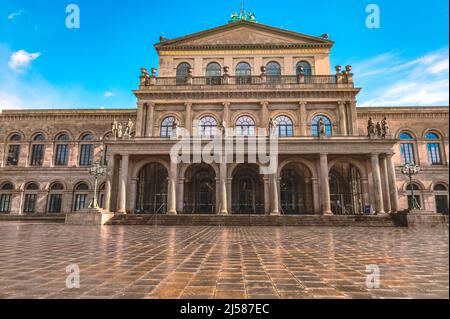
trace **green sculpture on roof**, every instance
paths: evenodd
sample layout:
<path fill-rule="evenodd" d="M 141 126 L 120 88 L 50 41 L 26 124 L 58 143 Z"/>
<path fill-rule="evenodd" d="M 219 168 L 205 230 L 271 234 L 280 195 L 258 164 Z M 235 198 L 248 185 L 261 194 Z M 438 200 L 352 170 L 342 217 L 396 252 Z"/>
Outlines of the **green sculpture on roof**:
<path fill-rule="evenodd" d="M 257 23 L 256 16 L 253 12 L 246 12 L 244 6 L 244 2 L 243 2 L 241 11 L 239 13 L 235 12 L 232 13 L 229 20 L 229 23 L 231 23 L 239 21 L 246 21 L 253 22 Z"/>

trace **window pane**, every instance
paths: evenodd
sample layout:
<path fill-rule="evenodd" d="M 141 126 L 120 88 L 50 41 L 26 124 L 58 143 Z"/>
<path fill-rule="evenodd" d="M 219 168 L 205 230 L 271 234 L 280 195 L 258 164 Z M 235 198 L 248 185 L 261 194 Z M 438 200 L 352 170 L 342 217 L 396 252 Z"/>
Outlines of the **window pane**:
<path fill-rule="evenodd" d="M 332 134 L 332 127 L 331 122 L 328 117 L 327 117 L 323 115 L 318 115 L 313 118 L 312 125 L 312 136 L 316 136 L 315 137 L 319 136 L 319 133 L 318 124 L 321 117 L 325 125 L 325 130 L 326 136 L 331 136 Z"/>
<path fill-rule="evenodd" d="M 9 166 L 17 166 L 19 161 L 20 151 L 20 145 L 10 145 L 9 147 L 7 161 L 6 165 Z"/>
<path fill-rule="evenodd" d="M 414 157 L 413 144 L 409 143 L 402 143 L 401 146 L 401 151 L 403 164 L 414 163 Z"/>
<path fill-rule="evenodd" d="M 26 213 L 34 213 L 35 211 L 36 198 L 36 194 L 25 194 L 24 207 L 23 211 Z"/>
<path fill-rule="evenodd" d="M 77 211 L 81 210 L 87 207 L 87 195 L 85 194 L 77 194 L 75 200 L 74 210 Z"/>
<path fill-rule="evenodd" d="M 11 194 L 0 194 L 0 213 L 10 213 L 11 207 Z"/>
<path fill-rule="evenodd" d="M 62 202 L 62 195 L 60 194 L 51 194 L 50 197 L 48 213 L 59 213 L 61 212 Z"/>
<path fill-rule="evenodd" d="M 93 145 L 89 144 L 83 144 L 82 146 L 81 144 L 80 161 L 80 166 L 88 166 L 92 164 L 92 149 Z"/>
<path fill-rule="evenodd" d="M 40 166 L 43 164 L 44 150 L 44 145 L 42 144 L 32 145 L 32 151 L 30 165 L 33 166 Z"/>
<path fill-rule="evenodd" d="M 69 151 L 68 145 L 64 144 L 60 145 L 57 145 L 55 159 L 55 165 L 60 166 L 66 166 L 68 162 L 68 149 Z"/>
<path fill-rule="evenodd" d="M 441 164 L 440 151 L 440 147 L 438 143 L 430 143 L 427 145 L 428 151 L 429 163 L 433 165 L 439 165 Z"/>

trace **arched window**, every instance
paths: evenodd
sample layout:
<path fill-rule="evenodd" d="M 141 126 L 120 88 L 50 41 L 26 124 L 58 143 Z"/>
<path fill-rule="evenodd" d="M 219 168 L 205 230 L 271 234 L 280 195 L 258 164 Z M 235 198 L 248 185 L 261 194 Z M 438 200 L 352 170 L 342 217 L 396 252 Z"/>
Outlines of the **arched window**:
<path fill-rule="evenodd" d="M 413 138 L 413 137 L 410 133 L 406 132 L 401 132 L 399 136 L 402 141 L 400 145 L 403 165 L 404 164 L 413 163 L 415 162 L 414 151 L 414 146 L 412 142 Z"/>
<path fill-rule="evenodd" d="M 56 139 L 55 156 L 54 161 L 54 165 L 57 166 L 65 166 L 68 164 L 69 152 L 69 146 L 66 142 L 70 140 L 69 136 L 67 134 L 63 133 L 59 135 L 58 135 Z"/>
<path fill-rule="evenodd" d="M 75 188 L 74 195 L 74 211 L 77 211 L 82 210 L 88 207 L 89 203 L 88 204 L 89 189 L 89 185 L 83 182 L 78 184 Z"/>
<path fill-rule="evenodd" d="M 241 62 L 237 64 L 235 73 L 236 77 L 236 84 L 251 84 L 251 65 L 246 62 Z"/>
<path fill-rule="evenodd" d="M 446 185 L 442 184 L 436 184 L 433 189 L 434 190 L 435 200 L 436 211 L 437 213 L 449 215 L 449 202 L 448 189 Z"/>
<path fill-rule="evenodd" d="M 304 61 L 301 61 L 296 64 L 296 72 L 297 76 L 300 76 L 302 74 L 308 77 L 312 75 L 312 70 L 311 66 L 308 62 Z"/>
<path fill-rule="evenodd" d="M 236 121 L 236 135 L 241 136 L 251 136 L 255 135 L 255 123 L 253 119 L 251 117 L 247 116 L 240 116 Z"/>
<path fill-rule="evenodd" d="M 36 211 L 37 193 L 39 189 L 39 187 L 36 183 L 33 182 L 29 183 L 25 186 L 24 196 L 23 207 L 23 212 L 26 213 L 35 213 Z"/>
<path fill-rule="evenodd" d="M 189 71 L 191 68 L 190 64 L 186 63 L 187 62 L 182 62 L 177 66 L 176 73 L 176 81 L 178 85 L 182 85 L 187 83 L 186 79 L 189 73 Z"/>
<path fill-rule="evenodd" d="M 7 182 L 0 186 L 0 213 L 10 213 L 11 211 L 12 196 L 12 192 L 14 188 L 13 184 Z"/>
<path fill-rule="evenodd" d="M 207 65 L 206 70 L 206 83 L 210 85 L 217 85 L 221 84 L 221 65 L 215 62 L 212 62 Z"/>
<path fill-rule="evenodd" d="M 6 166 L 17 166 L 19 162 L 20 154 L 20 147 L 22 147 L 18 144 L 9 144 L 8 147 L 8 151 L 6 161 Z M 10 136 L 9 141 L 12 142 L 18 142 L 21 140 L 21 136 L 18 134 L 14 134 Z"/>
<path fill-rule="evenodd" d="M 433 132 L 428 132 L 425 134 L 425 138 L 430 141 L 428 143 L 427 141 L 427 146 L 429 163 L 432 165 L 440 165 L 442 164 L 440 147 L 439 139 L 440 141 L 440 136 L 437 134 Z"/>
<path fill-rule="evenodd" d="M 92 165 L 93 153 L 93 144 L 90 142 L 94 139 L 92 134 L 88 133 L 82 135 L 81 139 L 80 148 L 79 165 L 82 166 L 88 166 Z"/>
<path fill-rule="evenodd" d="M 293 130 L 293 125 L 292 121 L 289 117 L 282 115 L 277 117 L 276 117 L 275 121 L 277 122 L 278 128 L 278 132 L 280 137 L 290 137 L 294 135 Z"/>
<path fill-rule="evenodd" d="M 208 116 L 204 116 L 206 117 L 201 118 L 199 122 L 199 135 L 203 137 L 211 137 L 216 135 L 217 133 L 217 122 L 214 117 Z"/>
<path fill-rule="evenodd" d="M 319 136 L 319 126 L 318 124 L 320 119 L 322 119 L 324 123 L 326 136 L 331 136 L 332 134 L 332 127 L 330 119 L 327 116 L 323 115 L 318 115 L 314 117 L 312 121 L 312 136 L 316 136 L 315 137 Z"/>
<path fill-rule="evenodd" d="M 172 134 L 172 130 L 174 125 L 175 119 L 173 116 L 168 116 L 170 117 L 167 117 L 162 121 L 160 129 L 160 136 L 163 137 L 170 137 Z"/>
<path fill-rule="evenodd" d="M 274 61 L 270 61 L 272 62 L 267 63 L 266 68 L 267 79 L 269 83 L 279 83 L 281 79 L 281 68 L 279 63 Z"/>
<path fill-rule="evenodd" d="M 60 183 L 56 182 L 51 185 L 50 188 L 48 199 L 47 212 L 50 213 L 61 213 L 62 209 L 62 199 L 63 201 L 62 195 L 63 197 L 62 191 L 64 190 L 64 186 Z"/>
<path fill-rule="evenodd" d="M 10 136 L 9 141 L 19 141 L 21 140 L 21 136 L 18 134 L 14 134 Z"/>
<path fill-rule="evenodd" d="M 30 160 L 30 166 L 42 166 L 44 158 L 45 146 L 45 145 L 41 142 L 45 140 L 45 138 L 43 134 L 38 134 L 33 137 L 32 142 Z"/>

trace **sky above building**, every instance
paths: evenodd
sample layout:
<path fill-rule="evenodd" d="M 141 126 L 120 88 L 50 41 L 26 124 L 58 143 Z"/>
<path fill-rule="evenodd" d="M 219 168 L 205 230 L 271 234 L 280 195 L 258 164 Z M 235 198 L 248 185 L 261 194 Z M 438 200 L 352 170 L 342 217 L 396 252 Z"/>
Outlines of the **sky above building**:
<path fill-rule="evenodd" d="M 137 103 L 131 91 L 137 87 L 140 67 L 157 67 L 157 56 L 152 44 L 159 42 L 159 35 L 172 38 L 226 24 L 231 13 L 241 10 L 241 0 L 214 1 L 148 0 L 74 0 L 70 1 L 58 0 L 35 1 L 23 0 L 1 0 L 0 5 L 0 109 L 21 108 L 108 108 L 134 108 Z M 335 43 L 331 56 L 331 64 L 352 65 L 356 84 L 363 89 L 358 98 L 359 106 L 434 105 L 449 105 L 449 61 L 448 44 L 449 10 L 447 0 L 420 1 L 416 0 L 373 0 L 369 1 L 327 0 L 316 1 L 288 0 L 271 1 L 245 0 L 245 10 L 254 12 L 259 23 L 316 36 L 327 33 Z M 68 29 L 66 7 L 70 4 L 76 4 L 80 11 L 80 28 Z M 368 28 L 366 7 L 372 3 L 380 8 L 380 28 Z"/>

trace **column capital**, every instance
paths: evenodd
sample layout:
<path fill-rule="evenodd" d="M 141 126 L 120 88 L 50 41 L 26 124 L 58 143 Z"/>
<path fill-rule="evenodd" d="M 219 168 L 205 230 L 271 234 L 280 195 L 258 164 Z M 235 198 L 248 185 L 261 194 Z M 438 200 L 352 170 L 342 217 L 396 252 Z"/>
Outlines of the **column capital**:
<path fill-rule="evenodd" d="M 305 100 L 301 100 L 298 102 L 300 106 L 306 106 L 307 105 L 307 101 Z"/>
<path fill-rule="evenodd" d="M 193 103 L 189 101 L 188 101 L 183 104 L 187 107 L 191 107 Z"/>
<path fill-rule="evenodd" d="M 229 107 L 231 103 L 228 101 L 223 101 L 222 104 L 224 107 Z"/>
<path fill-rule="evenodd" d="M 340 100 L 337 102 L 339 106 L 344 106 L 346 103 L 346 101 L 344 100 Z"/>
<path fill-rule="evenodd" d="M 267 107 L 269 105 L 269 101 L 261 101 L 260 103 L 262 107 Z"/>

